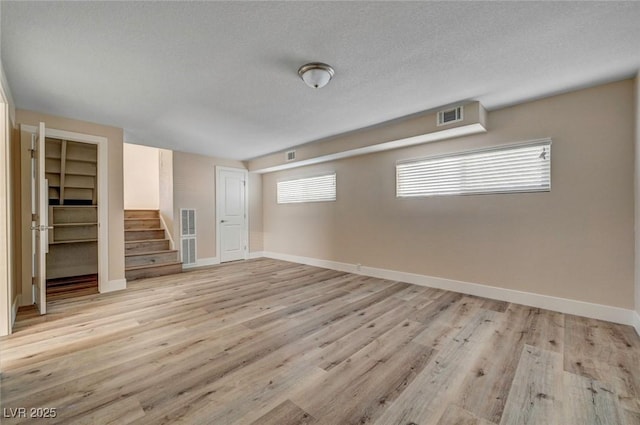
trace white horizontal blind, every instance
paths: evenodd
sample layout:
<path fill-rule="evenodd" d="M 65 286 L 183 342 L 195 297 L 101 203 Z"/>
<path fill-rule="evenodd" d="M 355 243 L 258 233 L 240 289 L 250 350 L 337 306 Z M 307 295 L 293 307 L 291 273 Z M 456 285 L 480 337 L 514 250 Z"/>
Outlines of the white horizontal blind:
<path fill-rule="evenodd" d="M 407 197 L 523 192 L 550 191 L 550 181 L 551 139 L 479 151 L 453 154 L 397 164 L 396 171 L 397 197 Z"/>
<path fill-rule="evenodd" d="M 292 203 L 334 201 L 336 200 L 336 173 L 325 175 L 293 180 L 281 181 L 277 183 L 277 204 Z"/>

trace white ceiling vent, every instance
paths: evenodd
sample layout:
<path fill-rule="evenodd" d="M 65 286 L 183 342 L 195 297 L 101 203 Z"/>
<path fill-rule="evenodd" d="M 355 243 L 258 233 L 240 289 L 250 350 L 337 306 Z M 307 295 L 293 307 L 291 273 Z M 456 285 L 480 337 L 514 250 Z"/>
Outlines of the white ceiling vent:
<path fill-rule="evenodd" d="M 445 110 L 439 111 L 437 115 L 437 126 L 439 126 L 453 123 L 458 122 L 463 120 L 463 109 L 462 105 L 457 107 L 452 108 Z"/>
<path fill-rule="evenodd" d="M 287 151 L 285 154 L 287 162 L 288 161 L 290 161 L 295 160 L 296 156 L 296 151 L 294 150 L 290 150 L 292 151 Z"/>

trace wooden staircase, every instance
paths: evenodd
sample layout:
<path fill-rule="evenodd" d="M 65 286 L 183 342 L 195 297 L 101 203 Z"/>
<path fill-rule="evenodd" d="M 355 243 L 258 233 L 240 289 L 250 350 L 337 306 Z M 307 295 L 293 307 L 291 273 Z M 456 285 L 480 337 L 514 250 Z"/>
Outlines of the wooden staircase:
<path fill-rule="evenodd" d="M 178 250 L 171 250 L 170 241 L 162 227 L 158 210 L 125 210 L 125 276 L 128 281 L 145 278 L 174 274 L 182 272 L 182 264 L 179 259 Z"/>

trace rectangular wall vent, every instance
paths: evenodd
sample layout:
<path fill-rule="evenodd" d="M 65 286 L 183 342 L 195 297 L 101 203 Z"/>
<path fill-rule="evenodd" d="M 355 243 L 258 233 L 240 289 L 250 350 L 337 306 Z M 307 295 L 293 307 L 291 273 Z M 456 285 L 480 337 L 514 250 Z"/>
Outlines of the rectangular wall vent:
<path fill-rule="evenodd" d="M 439 126 L 453 123 L 458 122 L 463 120 L 463 109 L 462 105 L 457 107 L 445 110 L 439 111 L 437 115 L 437 125 Z"/>
<path fill-rule="evenodd" d="M 197 259 L 196 252 L 196 213 L 195 209 L 181 209 L 181 257 L 184 265 L 191 265 L 196 264 Z"/>
<path fill-rule="evenodd" d="M 196 238 L 182 238 L 182 261 L 184 265 L 191 265 L 196 264 Z"/>
<path fill-rule="evenodd" d="M 292 151 L 288 151 L 284 154 L 286 155 L 286 160 L 289 161 L 295 160 L 296 156 L 296 151 L 294 150 L 290 150 Z"/>

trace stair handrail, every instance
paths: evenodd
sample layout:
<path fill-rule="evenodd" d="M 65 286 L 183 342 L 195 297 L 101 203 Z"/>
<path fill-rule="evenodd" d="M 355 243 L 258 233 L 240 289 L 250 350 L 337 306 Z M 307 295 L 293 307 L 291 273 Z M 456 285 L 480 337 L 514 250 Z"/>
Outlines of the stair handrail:
<path fill-rule="evenodd" d="M 175 250 L 175 244 L 173 239 L 172 234 L 169 230 L 167 225 L 161 212 L 159 212 L 158 215 L 160 219 L 162 227 L 167 235 L 170 242 L 170 248 L 171 250 Z"/>

